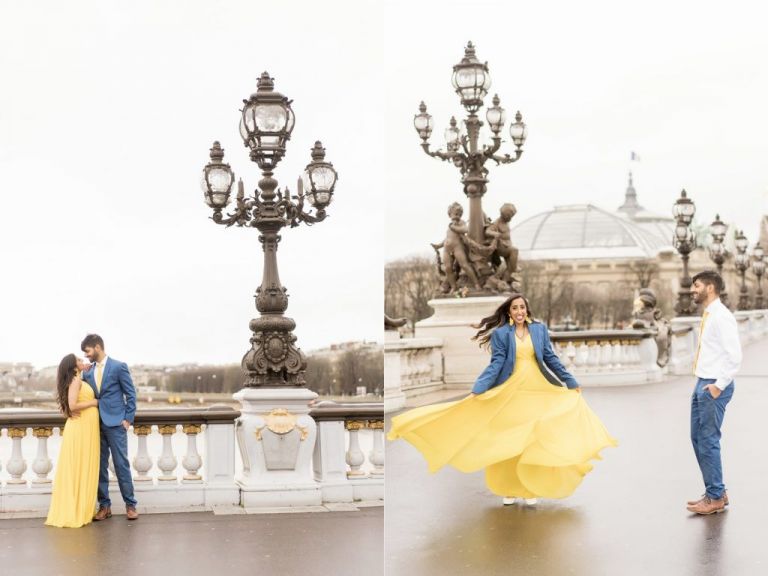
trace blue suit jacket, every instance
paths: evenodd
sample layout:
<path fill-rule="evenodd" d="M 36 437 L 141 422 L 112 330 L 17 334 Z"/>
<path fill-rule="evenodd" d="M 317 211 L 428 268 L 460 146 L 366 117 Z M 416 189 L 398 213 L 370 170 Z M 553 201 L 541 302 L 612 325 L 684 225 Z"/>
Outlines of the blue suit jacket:
<path fill-rule="evenodd" d="M 505 382 L 513 372 L 515 363 L 516 345 L 514 329 L 509 323 L 495 329 L 490 339 L 492 355 L 490 364 L 478 377 L 471 392 L 480 394 L 499 384 Z M 545 324 L 538 322 L 532 322 L 528 326 L 533 345 L 538 366 L 545 378 L 555 386 L 566 386 L 571 389 L 579 386 L 578 382 L 566 369 L 552 348 L 548 330 Z"/>
<path fill-rule="evenodd" d="M 136 392 L 127 365 L 108 356 L 102 376 L 101 392 L 97 390 L 95 380 L 95 365 L 81 376 L 92 388 L 96 397 L 100 401 L 98 406 L 101 422 L 106 426 L 112 427 L 120 425 L 123 420 L 133 423 L 136 410 Z"/>

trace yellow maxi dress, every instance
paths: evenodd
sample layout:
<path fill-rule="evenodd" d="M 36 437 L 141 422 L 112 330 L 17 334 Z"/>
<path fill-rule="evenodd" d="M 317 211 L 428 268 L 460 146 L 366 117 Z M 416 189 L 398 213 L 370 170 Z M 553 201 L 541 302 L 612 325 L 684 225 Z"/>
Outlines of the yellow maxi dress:
<path fill-rule="evenodd" d="M 485 468 L 487 486 L 493 492 L 502 496 L 531 498 L 535 497 L 562 498 L 572 494 L 583 478 L 593 468 L 589 460 L 600 459 L 599 450 L 617 444 L 578 391 L 552 385 L 539 370 L 530 334 L 522 340 L 517 339 L 515 367 L 511 376 L 503 383 L 482 394 L 460 400 L 420 407 L 393 417 L 388 439 L 403 438 L 415 446 L 427 460 L 430 471 L 434 472 L 445 465 L 450 465 L 463 472 L 473 472 Z"/>
<path fill-rule="evenodd" d="M 59 456 L 57 461 L 52 494 L 46 525 L 61 527 L 80 527 L 90 523 L 94 514 L 97 494 L 100 460 L 99 412 L 97 407 L 90 407 L 81 411 L 78 417 L 69 417 L 65 423 Z M 89 401 L 95 398 L 93 390 L 86 382 L 82 382 L 78 396 L 77 403 Z"/>

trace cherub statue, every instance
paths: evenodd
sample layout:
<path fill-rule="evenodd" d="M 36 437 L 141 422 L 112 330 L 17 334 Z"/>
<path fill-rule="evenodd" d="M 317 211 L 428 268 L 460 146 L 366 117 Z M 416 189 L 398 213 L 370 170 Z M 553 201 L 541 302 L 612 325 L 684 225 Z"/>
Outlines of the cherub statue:
<path fill-rule="evenodd" d="M 633 314 L 633 320 L 630 327 L 633 329 L 645 329 L 655 331 L 655 339 L 658 349 L 658 354 L 657 363 L 660 367 L 664 367 L 668 363 L 669 359 L 671 343 L 671 326 L 669 321 L 662 317 L 662 313 L 657 307 L 657 299 L 653 290 L 649 288 L 640 289 L 638 298 L 634 301 Z"/>
<path fill-rule="evenodd" d="M 500 216 L 485 228 L 486 241 L 490 241 L 490 245 L 494 246 L 494 250 L 491 256 L 491 262 L 496 270 L 499 268 L 503 259 L 506 266 L 499 278 L 499 279 L 510 285 L 516 280 L 511 275 L 517 271 L 518 253 L 518 249 L 513 246 L 511 241 L 510 228 L 509 223 L 516 213 L 516 207 L 510 203 L 504 203 L 500 209 Z"/>
<path fill-rule="evenodd" d="M 436 252 L 442 248 L 442 271 L 440 269 L 440 255 L 438 251 L 438 271 L 445 273 L 445 280 L 441 287 L 443 293 L 455 292 L 457 288 L 457 273 L 463 271 L 476 290 L 482 290 L 476 273 L 468 257 L 467 239 L 468 227 L 466 222 L 462 220 L 463 208 L 459 203 L 453 202 L 448 209 L 448 214 L 451 219 L 444 242 L 437 244 L 431 244 Z"/>

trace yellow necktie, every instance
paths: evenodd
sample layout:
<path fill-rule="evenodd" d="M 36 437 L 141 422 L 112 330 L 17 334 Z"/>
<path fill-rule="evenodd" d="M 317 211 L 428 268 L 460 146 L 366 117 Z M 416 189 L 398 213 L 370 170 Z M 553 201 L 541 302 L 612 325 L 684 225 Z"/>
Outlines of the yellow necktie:
<path fill-rule="evenodd" d="M 102 380 L 102 372 L 103 368 L 101 363 L 97 363 L 96 378 L 96 383 L 97 389 L 100 393 L 100 391 Z"/>
<path fill-rule="evenodd" d="M 694 363 L 693 368 L 693 372 L 695 376 L 695 374 L 702 343 L 703 331 L 706 319 L 709 313 L 706 311 L 704 311 L 702 317 L 700 325 L 700 330 L 697 349 Z"/>

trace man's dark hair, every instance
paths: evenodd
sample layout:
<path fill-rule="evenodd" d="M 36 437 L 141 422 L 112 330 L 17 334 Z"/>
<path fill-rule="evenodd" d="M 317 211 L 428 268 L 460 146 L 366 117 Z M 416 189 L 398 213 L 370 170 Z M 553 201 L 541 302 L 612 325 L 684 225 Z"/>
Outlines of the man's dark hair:
<path fill-rule="evenodd" d="M 725 288 L 724 282 L 721 276 L 715 270 L 706 270 L 696 274 L 692 279 L 692 282 L 696 282 L 697 280 L 703 284 L 713 286 L 715 293 L 719 295 Z"/>
<path fill-rule="evenodd" d="M 102 338 L 97 334 L 88 334 L 83 340 L 81 344 L 81 350 L 84 351 L 86 347 L 94 347 L 98 344 L 104 351 L 104 342 Z"/>

